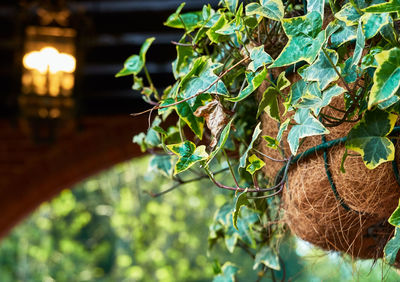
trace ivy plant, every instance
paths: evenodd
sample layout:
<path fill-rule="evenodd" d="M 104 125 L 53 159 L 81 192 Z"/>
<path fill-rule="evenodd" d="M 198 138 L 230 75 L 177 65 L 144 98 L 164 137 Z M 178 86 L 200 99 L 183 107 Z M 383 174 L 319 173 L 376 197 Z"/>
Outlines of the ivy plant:
<path fill-rule="evenodd" d="M 142 91 L 144 100 L 153 106 L 140 114 L 158 115 L 146 132 L 134 137 L 134 142 L 139 144 L 143 150 L 154 154 L 150 166 L 175 182 L 168 192 L 185 183 L 203 178 L 209 178 L 215 187 L 235 192 L 235 201 L 222 207 L 217 213 L 214 222 L 210 227 L 210 247 L 222 239 L 231 252 L 238 246 L 254 257 L 254 266 L 262 277 L 269 270 L 273 272 L 280 270 L 279 241 L 285 236 L 281 224 L 267 224 L 280 216 L 279 195 L 285 183 L 291 159 L 296 155 L 305 137 L 328 135 L 331 128 L 347 123 L 353 126 L 347 137 L 346 148 L 361 156 L 367 168 L 372 169 L 394 158 L 393 132 L 400 110 L 400 47 L 399 38 L 400 2 L 396 0 L 356 0 L 306 0 L 265 0 L 253 1 L 223 0 L 218 7 L 204 6 L 201 11 L 184 12 L 184 3 L 166 20 L 165 26 L 182 30 L 182 38 L 177 42 L 172 42 L 176 48 L 176 59 L 171 63 L 175 82 L 161 92 L 154 85 L 145 65 L 147 51 L 155 38 L 145 40 L 139 54 L 128 58 L 118 76 L 133 75 L 133 89 Z M 396 233 L 385 249 L 386 261 L 393 263 L 398 250 L 400 213 L 399 207 L 388 221 L 396 227 Z M 263 136 L 259 119 L 266 114 L 278 123 L 279 131 L 277 136 Z M 261 158 L 282 162 L 282 171 L 276 176 L 264 177 L 261 172 L 266 163 Z M 238 268 L 228 263 L 218 270 L 215 281 L 232 281 Z M 278 159 L 265 155 L 257 149 L 262 138 L 282 155 Z M 286 130 L 291 152 L 283 152 L 282 140 Z M 335 96 L 344 101 L 345 108 L 337 108 L 330 104 Z M 184 171 L 194 171 L 197 175 L 194 179 L 183 180 Z M 165 127 L 161 121 L 174 120 L 173 125 Z M 291 118 L 281 120 L 285 112 L 292 112 Z M 336 114 L 327 116 L 325 108 L 333 109 Z M 258 92 L 262 84 L 268 85 L 262 94 Z M 300 78 L 293 82 L 294 73 Z"/>

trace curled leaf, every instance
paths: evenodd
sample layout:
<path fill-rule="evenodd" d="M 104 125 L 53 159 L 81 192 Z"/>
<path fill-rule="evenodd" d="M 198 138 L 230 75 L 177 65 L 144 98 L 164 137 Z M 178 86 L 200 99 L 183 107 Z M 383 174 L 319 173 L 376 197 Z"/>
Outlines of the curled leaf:
<path fill-rule="evenodd" d="M 216 145 L 219 137 L 226 124 L 228 124 L 230 117 L 227 110 L 223 106 L 218 100 L 214 100 L 209 103 L 205 105 L 198 108 L 194 113 L 195 116 L 204 118 L 206 122 L 207 127 L 211 130 L 212 139 L 210 145 L 212 148 Z"/>

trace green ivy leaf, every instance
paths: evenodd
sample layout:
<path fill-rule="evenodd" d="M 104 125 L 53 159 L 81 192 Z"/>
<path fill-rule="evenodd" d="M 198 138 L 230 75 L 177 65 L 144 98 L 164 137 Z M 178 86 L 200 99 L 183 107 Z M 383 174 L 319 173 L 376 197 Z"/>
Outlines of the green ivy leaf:
<path fill-rule="evenodd" d="M 318 54 L 325 40 L 325 32 L 321 31 L 322 25 L 322 19 L 319 12 L 314 11 L 304 16 L 286 19 L 282 19 L 282 24 L 285 32 L 289 39 L 288 43 L 275 61 L 269 68 L 289 65 L 303 60 L 311 64 Z"/>
<path fill-rule="evenodd" d="M 268 73 L 267 69 L 264 67 L 261 71 L 255 72 L 246 72 L 246 79 L 248 84 L 236 97 L 226 98 L 226 100 L 233 102 L 238 102 L 246 98 L 256 90 L 262 83 L 265 79 L 265 78 Z"/>
<path fill-rule="evenodd" d="M 164 24 L 166 26 L 174 28 L 184 29 L 188 32 L 190 32 L 197 28 L 201 26 L 202 20 L 202 14 L 199 10 L 199 12 L 192 12 L 181 14 L 181 12 L 185 4 L 186 3 L 182 3 L 177 9 L 176 12 L 170 15 L 167 20 Z"/>
<path fill-rule="evenodd" d="M 234 210 L 232 214 L 233 225 L 238 231 L 237 222 L 239 213 L 242 206 L 249 206 L 250 204 L 247 197 L 247 189 L 246 189 L 236 197 L 235 206 Z"/>
<path fill-rule="evenodd" d="M 279 94 L 279 92 L 273 87 L 268 87 L 264 92 L 257 111 L 256 118 L 258 118 L 259 117 L 261 113 L 265 111 L 269 116 L 278 122 L 280 121 L 280 115 L 278 102 L 277 98 Z"/>
<path fill-rule="evenodd" d="M 171 155 L 155 155 L 150 159 L 149 166 L 149 171 L 153 171 L 151 172 L 157 171 L 159 172 L 167 177 L 171 177 L 172 176 L 173 166 L 173 159 Z"/>
<path fill-rule="evenodd" d="M 264 47 L 262 44 L 261 46 L 253 48 L 250 52 L 250 59 L 253 61 L 248 65 L 248 69 L 253 72 L 255 72 L 261 67 L 273 62 L 272 58 L 269 54 L 264 51 Z"/>
<path fill-rule="evenodd" d="M 233 252 L 235 245 L 238 239 L 242 240 L 246 244 L 252 247 L 256 246 L 255 245 L 255 241 L 252 230 L 252 225 L 259 220 L 259 216 L 254 210 L 250 209 L 246 206 L 242 206 L 240 213 L 237 220 L 237 228 L 234 227 L 232 218 L 231 216 L 230 224 L 227 229 L 225 235 L 225 243 L 227 247 L 229 252 Z"/>
<path fill-rule="evenodd" d="M 252 175 L 257 171 L 261 169 L 265 164 L 265 162 L 260 159 L 255 155 L 254 154 L 248 158 L 249 163 L 246 168 L 246 172 L 247 171 Z"/>
<path fill-rule="evenodd" d="M 385 25 L 389 24 L 389 15 L 388 13 L 376 14 L 367 13 L 362 16 L 362 19 L 363 25 L 362 25 L 364 33 L 366 38 L 369 39 L 375 36 Z"/>
<path fill-rule="evenodd" d="M 229 262 L 226 262 L 222 267 L 222 273 L 214 277 L 213 282 L 234 282 L 236 281 L 235 276 L 239 269 L 238 267 L 234 265 Z"/>
<path fill-rule="evenodd" d="M 348 135 L 348 139 L 346 143 L 346 147 L 356 152 L 360 153 L 367 168 L 373 169 L 384 162 L 393 160 L 395 151 L 393 143 L 386 137 L 392 130 L 396 122 L 397 116 L 393 114 L 385 112 L 376 108 L 375 110 L 366 112 L 362 120 L 356 125 L 352 129 Z"/>
<path fill-rule="evenodd" d="M 374 83 L 371 89 L 368 104 L 368 109 L 371 109 L 373 106 L 391 98 L 396 93 L 400 86 L 400 48 L 393 48 L 389 50 L 383 51 L 375 56 L 378 66 L 374 74 L 373 79 Z"/>
<path fill-rule="evenodd" d="M 247 161 L 249 151 L 252 149 L 254 143 L 258 137 L 262 130 L 261 129 L 261 122 L 259 122 L 256 127 L 253 133 L 251 141 L 248 147 L 241 157 L 239 163 L 239 168 L 245 168 L 246 164 L 246 159 Z"/>
<path fill-rule="evenodd" d="M 384 261 L 390 265 L 392 265 L 394 264 L 396 260 L 397 254 L 400 248 L 400 228 L 398 227 L 396 227 L 394 236 L 388 241 L 384 249 Z"/>
<path fill-rule="evenodd" d="M 284 13 L 284 8 L 283 4 L 281 0 L 260 0 L 260 4 L 258 3 L 251 3 L 246 6 L 246 15 L 257 15 L 274 20 L 279 21 L 283 19 Z"/>
<path fill-rule="evenodd" d="M 255 270 L 261 263 L 268 267 L 268 268 L 273 269 L 278 271 L 281 269 L 280 266 L 279 259 L 277 253 L 269 246 L 263 246 L 257 253 L 254 262 L 253 269 Z"/>
<path fill-rule="evenodd" d="M 312 116 L 309 109 L 300 109 L 295 113 L 294 120 L 298 123 L 292 127 L 288 135 L 288 141 L 290 149 L 293 155 L 296 154 L 299 147 L 299 140 L 305 137 L 325 134 L 329 134 L 329 132 L 316 118 Z"/>
<path fill-rule="evenodd" d="M 332 82 L 336 81 L 339 77 L 336 72 L 334 68 L 331 64 L 325 53 L 321 50 L 316 61 L 303 72 L 303 78 L 308 81 L 314 81 L 318 82 L 321 90 L 323 90 Z M 326 52 L 334 65 L 336 66 L 339 58 L 338 54 L 334 50 L 326 49 Z M 337 70 L 340 74 L 340 68 L 336 67 Z"/>
<path fill-rule="evenodd" d="M 335 17 L 340 20 L 346 23 L 347 26 L 355 25 L 357 24 L 361 16 L 359 12 L 353 6 L 351 3 L 346 3 L 339 12 L 335 14 Z"/>
<path fill-rule="evenodd" d="M 400 0 L 390 0 L 390 1 L 383 3 L 382 3 L 375 5 L 370 6 L 362 10 L 369 13 L 388 13 L 397 12 L 399 15 L 400 7 Z"/>
<path fill-rule="evenodd" d="M 152 37 L 147 39 L 146 39 L 141 48 L 139 55 L 133 55 L 128 58 L 124 63 L 124 68 L 118 72 L 115 76 L 116 77 L 126 76 L 131 74 L 136 75 L 141 71 L 145 64 L 145 58 L 147 51 L 152 43 L 155 39 L 156 38 Z"/>
<path fill-rule="evenodd" d="M 186 170 L 196 163 L 200 161 L 205 160 L 208 156 L 207 152 L 205 151 L 206 147 L 202 145 L 196 148 L 195 144 L 189 141 L 186 141 L 178 144 L 167 145 L 167 148 L 172 152 L 178 156 L 178 160 L 175 166 L 174 174 L 180 173 Z"/>

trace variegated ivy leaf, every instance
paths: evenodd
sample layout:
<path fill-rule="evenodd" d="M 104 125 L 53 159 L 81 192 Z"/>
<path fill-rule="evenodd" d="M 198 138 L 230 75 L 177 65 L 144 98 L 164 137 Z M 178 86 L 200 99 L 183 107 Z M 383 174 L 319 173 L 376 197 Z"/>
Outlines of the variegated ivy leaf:
<path fill-rule="evenodd" d="M 394 27 L 393 21 L 392 17 L 389 17 L 389 24 L 385 25 L 381 28 L 380 33 L 384 39 L 393 45 L 396 46 L 397 42 L 397 33 Z"/>
<path fill-rule="evenodd" d="M 339 56 L 334 50 L 326 49 L 326 54 L 321 50 L 316 61 L 303 72 L 303 78 L 308 81 L 314 81 L 318 82 L 321 90 L 323 90 L 332 82 L 336 81 L 339 77 L 337 73 L 338 72 L 340 73 L 340 68 L 337 67 L 336 66 Z M 326 55 L 327 53 L 330 59 L 330 61 Z M 334 70 L 335 66 L 337 70 L 337 72 Z"/>
<path fill-rule="evenodd" d="M 193 68 L 182 80 L 180 84 L 180 91 L 179 96 L 184 99 L 184 98 L 188 98 L 193 96 L 200 92 L 205 91 L 204 93 L 216 94 L 221 95 L 228 95 L 229 93 L 225 85 L 218 77 L 214 72 L 219 70 L 223 65 L 219 63 L 214 63 L 209 59 L 205 59 L 203 56 L 195 61 Z M 191 99 L 187 101 L 192 107 L 194 105 L 195 99 Z M 218 80 L 212 87 L 208 89 L 216 80 Z"/>
<path fill-rule="evenodd" d="M 382 163 L 393 160 L 395 151 L 393 143 L 386 137 L 392 130 L 395 124 L 397 117 L 396 115 L 377 109 L 366 112 L 362 120 L 356 125 L 352 129 L 348 135 L 348 139 L 346 143 L 346 148 L 350 149 L 358 153 L 360 153 L 367 168 L 373 169 Z"/>
<path fill-rule="evenodd" d="M 380 53 L 385 49 L 381 48 L 383 47 L 378 46 L 370 48 L 369 53 L 364 56 L 363 57 L 361 61 L 361 69 L 363 70 L 370 67 L 375 68 L 379 67 L 378 66 L 378 64 L 375 58 L 375 55 Z"/>
<path fill-rule="evenodd" d="M 385 25 L 389 24 L 389 17 L 390 17 L 388 13 L 376 14 L 367 13 L 362 16 L 362 19 L 363 25 L 362 25 L 364 33 L 366 38 L 369 39 L 375 36 Z"/>
<path fill-rule="evenodd" d="M 169 27 L 176 28 L 184 29 L 188 32 L 190 32 L 197 28 L 201 26 L 202 22 L 202 14 L 200 11 L 196 12 L 192 12 L 181 14 L 182 10 L 186 3 L 182 3 L 177 9 L 175 13 L 171 14 L 168 18 L 166 22 L 164 22 L 164 25 Z"/>
<path fill-rule="evenodd" d="M 220 150 L 224 148 L 225 144 L 228 139 L 230 132 L 231 127 L 233 120 L 234 119 L 231 119 L 228 124 L 226 124 L 219 137 L 218 143 L 217 144 L 214 149 L 210 154 L 206 164 L 207 167 L 212 160 L 219 152 Z"/>
<path fill-rule="evenodd" d="M 254 248 L 256 244 L 252 229 L 253 224 L 258 221 L 259 217 L 257 213 L 246 206 L 242 206 L 240 211 L 240 215 L 237 219 L 236 229 L 233 225 L 233 220 L 231 220 L 229 225 L 225 233 L 225 243 L 227 247 L 228 251 L 233 252 L 236 243 L 238 239 L 242 240 L 246 244 Z"/>
<path fill-rule="evenodd" d="M 242 17 L 237 19 L 234 19 L 231 21 L 227 23 L 219 29 L 215 31 L 217 33 L 223 35 L 232 35 L 239 31 L 243 31 L 245 27 L 244 26 Z"/>
<path fill-rule="evenodd" d="M 278 271 L 282 268 L 280 268 L 279 258 L 276 252 L 269 246 L 263 246 L 257 253 L 255 257 L 253 268 L 255 270 L 261 263 L 268 267 L 268 268 L 273 269 Z"/>
<path fill-rule="evenodd" d="M 343 69 L 341 74 L 344 79 L 346 83 L 352 83 L 356 81 L 357 77 L 357 72 L 358 68 L 356 65 L 352 65 L 353 58 L 351 57 L 347 59 L 342 66 L 343 66 Z M 363 58 L 365 58 L 364 56 Z M 362 66 L 362 63 L 361 64 Z"/>
<path fill-rule="evenodd" d="M 325 31 L 321 31 L 322 25 L 322 18 L 319 12 L 314 11 L 304 16 L 286 19 L 282 19 L 282 24 L 285 32 L 289 39 L 288 43 L 275 61 L 269 68 L 289 65 L 303 60 L 311 64 L 315 59 L 319 52 L 325 40 Z"/>
<path fill-rule="evenodd" d="M 244 206 L 250 206 L 250 202 L 248 201 L 247 194 L 247 187 L 244 191 L 237 195 L 235 202 L 235 207 L 232 214 L 232 218 L 233 226 L 238 230 L 237 222 L 241 207 Z"/>
<path fill-rule="evenodd" d="M 368 109 L 370 109 L 374 106 L 391 98 L 398 90 L 400 86 L 400 48 L 391 48 L 393 49 L 383 51 L 375 56 L 378 66 L 374 74 L 373 79 L 374 83 L 371 89 L 368 104 Z"/>
<path fill-rule="evenodd" d="M 302 97 L 302 101 L 297 105 L 300 108 L 305 108 L 310 109 L 318 116 L 322 108 L 330 104 L 332 98 L 340 95 L 344 93 L 345 91 L 343 88 L 337 85 L 333 85 L 321 93 L 321 92 L 314 83 L 309 87 L 307 93 Z"/>
<path fill-rule="evenodd" d="M 216 21 L 214 25 L 210 27 L 208 31 L 206 33 L 211 42 L 215 43 L 219 43 L 225 41 L 228 37 L 225 35 L 217 33 L 217 31 L 224 27 L 228 22 L 224 13 L 219 17 L 218 21 Z"/>
<path fill-rule="evenodd" d="M 370 6 L 362 10 L 369 13 L 388 13 L 397 12 L 399 15 L 400 11 L 400 0 L 388 0 L 390 1 L 386 2 Z"/>
<path fill-rule="evenodd" d="M 289 96 L 288 100 L 284 102 L 285 110 L 285 114 L 289 111 L 293 109 L 293 105 L 294 107 L 298 102 L 302 96 L 304 92 L 305 92 L 307 87 L 307 83 L 302 79 L 300 79 L 292 85 L 291 90 L 290 88 Z"/>
<path fill-rule="evenodd" d="M 274 87 L 270 86 L 264 92 L 260 103 L 258 109 L 256 117 L 258 118 L 259 117 L 261 113 L 265 111 L 270 117 L 279 122 L 280 120 L 280 115 L 278 102 L 277 98 L 279 94 L 279 93 Z"/>
<path fill-rule="evenodd" d="M 196 148 L 195 144 L 189 141 L 187 141 L 177 144 L 167 145 L 167 148 L 172 152 L 178 156 L 178 160 L 175 165 L 174 174 L 180 173 L 186 170 L 192 166 L 196 163 L 203 160 L 207 159 L 208 155 L 206 151 L 205 152 L 206 146 L 202 145 Z"/>
<path fill-rule="evenodd" d="M 356 26 L 348 26 L 342 21 L 337 21 L 337 25 L 340 27 L 331 35 L 331 43 L 333 47 L 338 47 L 345 43 L 350 41 L 356 39 L 357 34 L 357 30 Z"/>
<path fill-rule="evenodd" d="M 265 162 L 260 159 L 254 154 L 248 158 L 249 163 L 246 168 L 246 172 L 247 171 L 252 175 L 257 171 L 261 169 L 265 164 Z"/>
<path fill-rule="evenodd" d="M 273 149 L 278 149 L 279 145 L 279 144 L 278 140 L 270 136 L 266 135 L 262 136 L 262 137 L 266 142 L 267 143 L 266 146 Z"/>
<path fill-rule="evenodd" d="M 334 15 L 336 18 L 346 23 L 347 26 L 355 25 L 357 24 L 361 16 L 361 14 L 355 9 L 351 3 L 348 3 L 344 5 L 341 10 Z"/>
<path fill-rule="evenodd" d="M 160 136 L 157 130 L 154 130 L 155 127 L 159 127 L 161 120 L 159 117 L 156 117 L 152 123 L 146 134 L 142 132 L 139 134 L 134 136 L 132 140 L 132 142 L 137 144 L 141 147 L 141 151 L 144 152 L 149 148 L 153 148 L 158 146 L 161 145 L 161 141 Z"/>
<path fill-rule="evenodd" d="M 283 4 L 281 0 L 260 0 L 260 4 L 258 3 L 251 3 L 246 6 L 246 15 L 257 15 L 274 20 L 279 21 L 283 18 L 284 14 L 284 8 Z"/>
<path fill-rule="evenodd" d="M 268 73 L 267 69 L 264 67 L 263 69 L 257 72 L 246 72 L 246 79 L 248 84 L 236 97 L 228 98 L 224 99 L 233 102 L 238 102 L 246 98 L 256 90 L 261 84 L 265 79 L 265 78 Z"/>
<path fill-rule="evenodd" d="M 362 52 L 365 46 L 365 36 L 363 31 L 362 26 L 361 20 L 360 19 L 357 30 L 356 44 L 355 49 L 353 55 L 352 66 L 357 65 L 358 65 L 362 55 Z"/>
<path fill-rule="evenodd" d="M 223 273 L 219 274 L 213 278 L 213 282 L 234 282 L 236 281 L 235 276 L 236 272 L 240 271 L 239 270 L 239 268 L 231 263 L 230 262 L 226 262 L 222 267 L 222 272 Z"/>
<path fill-rule="evenodd" d="M 384 261 L 390 265 L 392 265 L 394 264 L 396 260 L 397 254 L 400 248 L 400 228 L 396 226 L 394 236 L 388 241 L 384 248 Z"/>
<path fill-rule="evenodd" d="M 261 123 L 262 122 L 258 123 L 253 133 L 251 141 L 248 147 L 241 157 L 240 156 L 239 164 L 239 168 L 245 168 L 246 164 L 246 159 L 247 161 L 249 151 L 253 148 L 253 145 L 256 140 L 260 134 L 262 130 L 261 129 Z"/>
<path fill-rule="evenodd" d="M 298 109 L 294 116 L 294 120 L 298 123 L 292 127 L 288 135 L 288 141 L 290 149 L 293 155 L 296 154 L 300 144 L 299 141 L 300 139 L 305 137 L 325 134 L 329 134 L 329 130 L 328 130 L 311 114 L 309 109 Z"/>
<path fill-rule="evenodd" d="M 400 202 L 399 200 L 399 204 L 395 211 L 393 212 L 388 221 L 389 223 L 398 228 L 400 228 Z"/>
<path fill-rule="evenodd" d="M 172 66 L 174 77 L 177 81 L 180 77 L 182 77 L 189 72 L 190 64 L 191 63 L 193 59 L 194 51 L 192 47 L 190 46 L 181 45 L 177 45 L 176 47 L 177 55 L 176 59 L 173 61 Z M 184 37 L 178 42 L 181 43 L 187 43 Z"/>
<path fill-rule="evenodd" d="M 139 53 L 139 55 L 133 55 L 128 58 L 124 63 L 124 68 L 118 72 L 115 76 L 116 77 L 126 76 L 131 74 L 136 75 L 140 73 L 145 64 L 145 58 L 147 51 L 152 43 L 155 39 L 156 38 L 152 37 L 147 39 L 146 40 L 143 44 Z"/>
<path fill-rule="evenodd" d="M 259 68 L 273 62 L 272 58 L 269 54 L 264 51 L 264 47 L 262 44 L 261 46 L 253 48 L 250 52 L 250 59 L 253 61 L 248 65 L 248 69 L 253 72 L 257 71 Z"/>
<path fill-rule="evenodd" d="M 313 11 L 317 11 L 321 16 L 323 20 L 324 17 L 324 8 L 325 0 L 307 0 L 307 13 L 309 13 Z"/>
<path fill-rule="evenodd" d="M 284 122 L 280 124 L 280 125 L 276 139 L 278 142 L 279 143 L 281 142 L 282 138 L 283 132 L 287 130 L 288 127 L 290 122 L 290 118 L 287 118 Z"/>
<path fill-rule="evenodd" d="M 150 159 L 149 166 L 149 171 L 153 172 L 156 171 L 160 172 L 162 174 L 167 177 L 171 177 L 172 176 L 173 168 L 174 168 L 173 163 L 173 157 L 170 155 L 155 155 Z"/>
<path fill-rule="evenodd" d="M 194 113 L 197 109 L 199 107 L 203 105 L 205 101 L 207 101 L 211 99 L 210 95 L 206 94 L 197 97 L 193 106 L 192 106 L 187 102 L 189 101 L 182 102 L 176 105 L 176 111 L 179 116 L 190 128 L 199 138 L 200 139 L 202 139 L 203 132 L 204 126 L 204 120 L 202 117 L 198 117 L 194 115 Z M 182 100 L 183 99 L 178 98 L 177 100 L 178 102 Z"/>
<path fill-rule="evenodd" d="M 238 6 L 238 2 L 240 1 L 237 0 L 223 0 L 225 5 L 225 7 L 227 7 L 228 8 L 230 12 L 235 13 Z"/>

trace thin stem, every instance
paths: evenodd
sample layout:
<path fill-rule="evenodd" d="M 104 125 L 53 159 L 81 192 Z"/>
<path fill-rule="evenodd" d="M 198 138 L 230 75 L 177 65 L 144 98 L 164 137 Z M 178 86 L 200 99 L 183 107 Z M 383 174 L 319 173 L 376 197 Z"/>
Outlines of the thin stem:
<path fill-rule="evenodd" d="M 233 169 L 231 165 L 228 157 L 225 150 L 223 148 L 223 152 L 228 164 L 229 169 L 231 173 L 233 179 L 235 183 L 237 188 L 239 188 L 239 185 L 235 175 Z"/>
<path fill-rule="evenodd" d="M 337 69 L 335 65 L 329 55 L 326 51 L 325 48 L 322 48 L 322 50 L 324 53 L 324 54 L 328 60 L 332 67 L 343 83 L 350 95 L 352 95 L 354 98 L 354 95 L 348 84 L 346 82 L 343 77 Z"/>
<path fill-rule="evenodd" d="M 219 188 L 233 191 L 238 192 L 242 192 L 246 190 L 246 192 L 267 192 L 279 189 L 279 191 L 273 194 L 266 196 L 265 198 L 276 195 L 277 194 L 281 192 L 286 181 L 286 176 L 291 162 L 291 158 L 289 158 L 286 164 L 282 179 L 281 179 L 279 183 L 271 187 L 267 188 L 258 189 L 238 188 L 225 185 L 217 181 L 207 167 L 204 167 L 205 170 L 211 181 Z"/>
<path fill-rule="evenodd" d="M 251 149 L 253 150 L 259 154 L 273 161 L 280 162 L 285 162 L 288 160 L 286 159 L 281 160 L 273 158 L 269 156 L 254 148 Z"/>
<path fill-rule="evenodd" d="M 248 57 L 246 56 L 228 69 L 224 71 L 219 75 L 217 79 L 216 79 L 205 89 L 201 91 L 200 91 L 193 95 L 187 98 L 181 100 L 174 103 L 163 106 L 156 106 L 151 109 L 146 110 L 138 113 L 134 113 L 130 115 L 133 116 L 138 116 L 148 112 L 152 110 L 159 109 L 168 108 L 180 104 L 196 97 L 204 93 L 210 89 L 224 76 L 233 69 L 248 59 Z"/>
<path fill-rule="evenodd" d="M 157 99 L 159 99 L 158 93 L 156 88 L 155 88 L 150 76 L 150 75 L 146 66 L 145 64 L 143 67 L 145 73 L 146 79 L 147 79 L 149 84 L 151 88 L 154 92 Z"/>
<path fill-rule="evenodd" d="M 169 188 L 165 190 L 158 193 L 154 193 L 150 191 L 143 191 L 148 194 L 152 197 L 158 197 L 163 195 L 176 189 L 177 188 L 181 185 L 184 185 L 193 182 L 208 178 L 208 175 L 201 175 L 197 177 L 190 179 L 186 180 L 182 180 L 177 174 L 175 177 L 175 179 L 176 183 Z M 224 168 L 214 173 L 217 174 L 224 172 L 228 169 Z"/>

